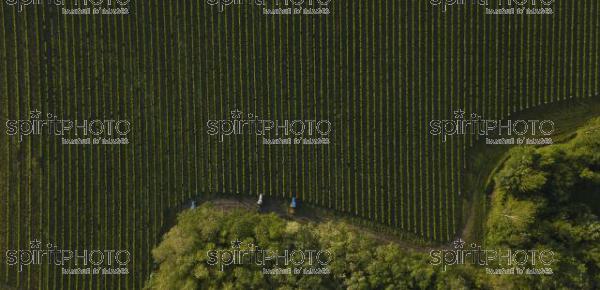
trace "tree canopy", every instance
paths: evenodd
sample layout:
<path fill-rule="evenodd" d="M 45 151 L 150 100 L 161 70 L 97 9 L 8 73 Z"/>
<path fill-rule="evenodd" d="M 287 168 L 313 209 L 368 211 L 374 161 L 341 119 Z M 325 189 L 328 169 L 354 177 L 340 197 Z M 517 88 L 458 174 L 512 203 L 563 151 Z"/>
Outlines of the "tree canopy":
<path fill-rule="evenodd" d="M 410 250 L 405 250 L 394 244 L 382 244 L 366 234 L 355 230 L 344 222 L 304 223 L 283 219 L 273 214 L 261 214 L 256 212 L 240 209 L 229 211 L 221 211 L 207 203 L 192 210 L 187 210 L 180 214 L 178 222 L 165 236 L 161 244 L 153 250 L 153 255 L 158 267 L 147 284 L 147 289 L 337 289 L 341 288 L 356 289 L 427 289 L 436 288 L 436 280 L 452 281 L 461 285 L 468 283 L 465 279 L 455 281 L 441 274 L 438 269 L 429 264 L 427 255 Z M 231 242 L 236 240 L 280 253 L 286 250 L 304 249 L 327 250 L 333 257 L 327 267 L 331 271 L 327 274 L 309 275 L 275 275 L 263 274 L 262 270 L 263 266 L 252 263 L 226 266 L 223 270 L 208 263 L 209 251 L 231 249 Z"/>
<path fill-rule="evenodd" d="M 551 249 L 556 255 L 557 264 L 552 276 L 530 277 L 524 276 L 525 279 L 507 278 L 531 285 L 535 288 L 570 289 L 600 289 L 600 223 L 597 216 L 597 205 L 600 195 L 600 129 L 600 117 L 578 130 L 575 136 L 569 142 L 543 147 L 517 147 L 512 150 L 509 158 L 495 178 L 496 186 L 491 202 L 491 209 L 487 220 L 486 247 L 504 246 L 513 248 L 528 249 L 542 248 Z"/>
<path fill-rule="evenodd" d="M 565 143 L 541 147 L 524 146 L 513 148 L 508 159 L 495 177 L 495 189 L 491 198 L 484 243 L 484 248 L 529 249 L 546 249 L 555 252 L 552 275 L 487 275 L 483 267 L 470 265 L 454 265 L 444 270 L 431 264 L 429 254 L 403 248 L 393 243 L 382 243 L 368 234 L 340 221 L 320 223 L 302 223 L 281 218 L 272 213 L 266 214 L 240 209 L 223 211 L 208 203 L 181 213 L 176 224 L 153 251 L 157 267 L 147 283 L 147 289 L 421 289 L 600 289 L 600 223 L 597 217 L 600 182 L 600 117 L 579 130 L 571 140 Z M 317 275 L 291 274 L 272 275 L 263 273 L 262 269 L 271 265 L 259 265 L 255 263 L 243 263 L 221 267 L 211 264 L 209 252 L 232 250 L 232 241 L 280 253 L 286 250 L 311 249 L 326 251 L 333 257 L 326 265 L 329 272 Z M 315 265 L 305 261 L 300 267 L 309 269 Z"/>

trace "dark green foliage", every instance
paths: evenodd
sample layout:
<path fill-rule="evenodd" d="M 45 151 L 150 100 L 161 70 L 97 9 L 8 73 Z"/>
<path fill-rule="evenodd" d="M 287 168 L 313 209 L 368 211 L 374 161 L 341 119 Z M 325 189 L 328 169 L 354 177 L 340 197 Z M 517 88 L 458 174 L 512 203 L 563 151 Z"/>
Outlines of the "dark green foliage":
<path fill-rule="evenodd" d="M 316 248 L 318 241 L 315 231 L 311 231 L 295 222 L 288 222 L 273 215 L 264 215 L 240 210 L 226 213 L 214 209 L 208 205 L 204 205 L 196 209 L 184 212 L 179 216 L 178 224 L 166 234 L 163 241 L 153 252 L 154 259 L 160 264 L 160 268 L 152 277 L 147 287 L 157 289 L 255 289 L 259 288 L 266 289 L 272 286 L 283 287 L 287 285 L 302 285 L 307 289 L 317 289 L 335 282 L 334 276 L 304 276 L 276 275 L 263 276 L 261 272 L 262 267 L 251 263 L 240 266 L 228 266 L 223 271 L 217 266 L 211 266 L 206 263 L 208 251 L 218 249 L 231 249 L 231 241 L 239 240 L 245 243 L 253 243 L 263 249 L 267 249 L 280 252 L 285 249 L 304 248 Z"/>
<path fill-rule="evenodd" d="M 536 153 L 532 147 L 519 147 L 511 152 L 511 158 L 507 161 L 504 169 L 498 174 L 497 181 L 499 185 L 516 194 L 523 194 L 532 193 L 540 191 L 546 182 L 546 176 L 535 167 L 539 162 L 540 155 Z"/>
<path fill-rule="evenodd" d="M 600 118 L 596 118 L 584 127 L 577 131 L 577 135 L 567 143 L 539 148 L 528 147 L 515 149 L 496 178 L 497 185 L 492 201 L 492 208 L 487 223 L 486 247 L 505 246 L 522 249 L 544 248 L 554 250 L 556 263 L 553 276 L 527 277 L 510 277 L 517 283 L 534 284 L 536 288 L 591 289 L 599 287 L 600 263 L 600 222 L 593 207 L 588 206 L 597 200 L 600 187 L 600 129 Z"/>
<path fill-rule="evenodd" d="M 343 223 L 331 222 L 320 224 L 303 224 L 293 221 L 284 220 L 272 214 L 266 215 L 239 209 L 226 213 L 207 204 L 196 209 L 183 212 L 179 217 L 177 225 L 168 232 L 159 246 L 153 250 L 153 255 L 159 266 L 147 284 L 147 288 L 154 289 L 335 289 L 339 288 L 360 289 L 429 289 L 434 287 L 440 273 L 438 269 L 428 264 L 428 255 L 404 250 L 393 244 L 381 245 L 372 238 L 355 230 Z M 282 251 L 286 249 L 315 249 L 326 250 L 332 253 L 333 259 L 329 266 L 331 273 L 327 275 L 262 275 L 262 267 L 251 263 L 226 267 L 222 272 L 218 266 L 212 266 L 207 263 L 209 250 L 232 248 L 230 242 L 237 239 L 246 243 L 253 243 L 261 248 Z M 468 283 L 459 279 L 457 283 Z"/>
<path fill-rule="evenodd" d="M 215 209 L 209 204 L 179 215 L 178 224 L 167 233 L 163 241 L 152 253 L 159 266 L 146 285 L 149 289 L 352 289 L 593 289 L 598 287 L 600 258 L 600 223 L 590 206 L 577 200 L 586 197 L 593 198 L 600 186 L 597 179 L 599 165 L 600 117 L 579 130 L 574 138 L 567 143 L 538 148 L 529 147 L 515 148 L 496 178 L 496 186 L 488 218 L 485 249 L 523 249 L 550 250 L 554 252 L 553 275 L 487 275 L 483 267 L 468 265 L 455 265 L 443 270 L 430 264 L 429 254 L 401 248 L 395 244 L 382 244 L 360 230 L 339 222 L 316 224 L 284 220 L 272 214 L 264 215 L 243 210 L 225 211 Z M 332 272 L 327 275 L 262 275 L 261 266 L 253 264 L 236 265 L 221 270 L 207 264 L 207 250 L 228 249 L 231 241 L 237 239 L 253 243 L 261 247 L 277 250 L 307 248 L 328 250 L 334 257 L 328 267 Z"/>

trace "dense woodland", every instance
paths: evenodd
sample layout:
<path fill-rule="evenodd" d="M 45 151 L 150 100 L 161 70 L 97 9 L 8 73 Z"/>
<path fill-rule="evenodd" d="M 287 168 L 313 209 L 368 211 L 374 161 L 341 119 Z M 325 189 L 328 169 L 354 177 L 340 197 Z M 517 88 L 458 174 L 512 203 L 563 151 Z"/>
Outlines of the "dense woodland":
<path fill-rule="evenodd" d="M 530 147 L 517 147 L 511 150 L 509 158 L 495 177 L 496 184 L 487 221 L 484 249 L 547 249 L 555 252 L 552 275 L 488 275 L 480 265 L 449 265 L 444 272 L 440 266 L 433 266 L 428 252 L 403 248 L 394 243 L 384 244 L 354 227 L 338 222 L 329 222 L 320 224 L 304 223 L 283 219 L 272 214 L 267 215 L 245 210 L 223 211 L 206 204 L 197 209 L 187 210 L 179 216 L 177 225 L 168 232 L 158 247 L 152 251 L 158 267 L 145 287 L 153 289 L 395 289 L 598 289 L 600 279 L 600 223 L 596 201 L 600 190 L 600 117 L 577 131 L 573 139 L 566 143 L 538 148 Z M 262 275 L 262 266 L 254 264 L 231 265 L 223 269 L 207 264 L 209 250 L 230 249 L 230 242 L 237 239 L 280 252 L 284 249 L 308 248 L 329 250 L 333 255 L 330 275 Z"/>

